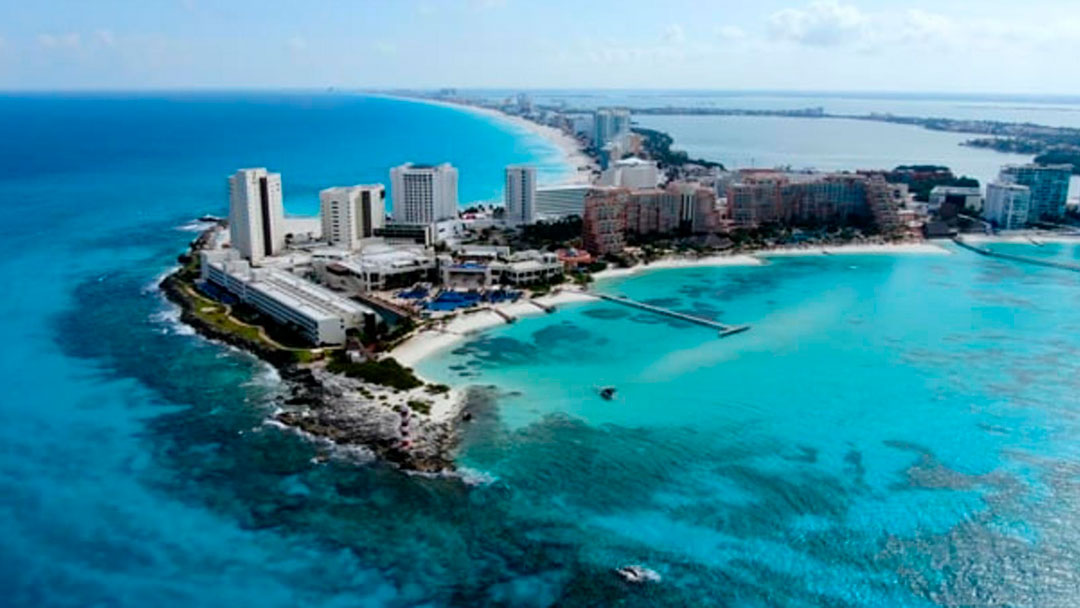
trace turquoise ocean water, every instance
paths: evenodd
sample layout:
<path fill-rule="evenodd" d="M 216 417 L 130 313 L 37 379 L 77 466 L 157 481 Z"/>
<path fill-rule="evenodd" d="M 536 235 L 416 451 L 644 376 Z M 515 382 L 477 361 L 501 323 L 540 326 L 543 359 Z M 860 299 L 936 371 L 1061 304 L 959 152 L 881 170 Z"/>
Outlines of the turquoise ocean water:
<path fill-rule="evenodd" d="M 449 160 L 460 168 L 463 199 L 498 198 L 503 164 L 536 160 L 551 181 L 564 169 L 548 144 L 484 118 L 414 103 L 333 95 L 202 95 L 0 97 L 0 233 L 6 246 L 0 265 L 8 287 L 0 305 L 0 412 L 0 597 L 4 606 L 559 606 L 590 605 L 847 606 L 1076 605 L 1080 457 L 1076 398 L 1080 287 L 1075 274 L 998 262 L 969 254 L 782 258 L 766 266 L 660 271 L 604 283 L 599 288 L 754 327 L 733 339 L 608 304 L 579 305 L 489 332 L 421 363 L 423 374 L 474 387 L 462 459 L 471 480 L 412 476 L 343 456 L 315 464 L 321 447 L 263 423 L 277 390 L 273 374 L 248 356 L 187 334 L 152 285 L 194 233 L 191 216 L 225 212 L 225 175 L 238 166 L 265 165 L 283 172 L 287 205 L 292 213 L 312 212 L 321 186 L 381 180 L 396 162 Z M 660 585 L 630 588 L 611 574 L 612 566 L 643 562 L 665 577 Z M 1080 258 L 1076 246 L 1002 246 L 1062 260 Z M 596 398 L 595 388 L 611 383 L 620 390 L 612 403 Z"/>

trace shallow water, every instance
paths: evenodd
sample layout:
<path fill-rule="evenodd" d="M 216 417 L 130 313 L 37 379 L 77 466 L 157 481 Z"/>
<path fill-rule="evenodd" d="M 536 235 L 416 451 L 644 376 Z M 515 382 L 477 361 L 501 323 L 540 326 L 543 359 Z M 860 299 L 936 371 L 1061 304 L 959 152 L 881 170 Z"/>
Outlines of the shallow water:
<path fill-rule="evenodd" d="M 469 370 L 466 381 L 499 386 L 498 411 L 471 436 L 461 460 L 515 490 L 528 511 L 579 525 L 585 553 L 602 563 L 645 560 L 682 590 L 730 600 L 733 604 L 888 605 L 1074 605 L 1080 582 L 1070 561 L 1076 553 L 1075 508 L 1077 369 L 1080 288 L 1075 274 L 997 262 L 956 249 L 954 255 L 848 255 L 778 258 L 763 267 L 669 270 L 603 283 L 599 288 L 687 312 L 754 327 L 749 332 L 719 341 L 710 330 L 610 303 L 576 305 L 552 316 L 503 327 L 420 365 L 423 373 L 453 382 L 455 366 Z M 617 398 L 609 403 L 595 395 L 598 385 L 618 386 Z"/>

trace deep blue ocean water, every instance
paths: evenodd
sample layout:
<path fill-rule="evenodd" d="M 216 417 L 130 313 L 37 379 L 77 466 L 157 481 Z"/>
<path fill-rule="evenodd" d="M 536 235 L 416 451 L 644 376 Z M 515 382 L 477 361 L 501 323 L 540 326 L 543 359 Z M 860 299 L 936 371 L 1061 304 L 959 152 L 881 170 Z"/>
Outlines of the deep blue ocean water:
<path fill-rule="evenodd" d="M 287 206 L 293 214 L 313 211 L 319 187 L 379 180 L 397 162 L 449 160 L 460 167 L 463 199 L 498 198 L 502 165 L 536 159 L 551 180 L 563 169 L 548 144 L 482 117 L 414 103 L 337 95 L 268 94 L 136 97 L 0 97 L 0 269 L 8 287 L 0 304 L 0 413 L 0 606 L 656 606 L 935 606 L 1076 606 L 1080 593 L 1078 370 L 1080 285 L 1076 274 L 991 260 L 970 254 L 783 258 L 765 266 L 664 271 L 606 282 L 598 288 L 754 327 L 750 332 L 719 341 L 711 332 L 607 304 L 581 305 L 486 333 L 420 364 L 426 375 L 476 386 L 461 460 L 478 482 L 413 476 L 339 455 L 316 464 L 325 448 L 263 423 L 278 388 L 267 367 L 238 352 L 186 334 L 153 286 L 194 233 L 190 217 L 225 211 L 225 175 L 239 166 L 264 165 L 283 172 Z M 638 588 L 620 582 L 610 568 L 640 562 L 663 574 L 662 584 Z M 1076 246 L 1001 245 L 1064 261 L 1080 257 Z M 597 399 L 595 388 L 610 383 L 620 390 L 612 403 Z"/>

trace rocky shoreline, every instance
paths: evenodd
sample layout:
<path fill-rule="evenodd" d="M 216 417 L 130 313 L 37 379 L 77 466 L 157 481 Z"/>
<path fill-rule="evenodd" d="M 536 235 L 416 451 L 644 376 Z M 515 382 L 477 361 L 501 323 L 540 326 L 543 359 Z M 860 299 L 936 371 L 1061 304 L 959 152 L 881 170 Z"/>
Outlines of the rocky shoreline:
<path fill-rule="evenodd" d="M 431 473 L 455 471 L 453 456 L 459 441 L 458 424 L 465 415 L 460 406 L 463 396 L 455 392 L 442 398 L 458 400 L 459 404 L 451 406 L 451 415 L 438 420 L 410 409 L 397 391 L 327 371 L 322 361 L 300 362 L 291 351 L 278 349 L 215 326 L 196 314 L 197 301 L 190 295 L 194 262 L 199 250 L 207 246 L 219 224 L 203 232 L 192 242 L 188 252 L 180 257 L 181 268 L 169 274 L 158 284 L 164 296 L 181 308 L 180 320 L 205 338 L 226 343 L 252 354 L 274 366 L 278 372 L 286 390 L 274 418 L 277 422 L 342 446 L 363 447 L 370 450 L 380 459 L 406 470 Z"/>

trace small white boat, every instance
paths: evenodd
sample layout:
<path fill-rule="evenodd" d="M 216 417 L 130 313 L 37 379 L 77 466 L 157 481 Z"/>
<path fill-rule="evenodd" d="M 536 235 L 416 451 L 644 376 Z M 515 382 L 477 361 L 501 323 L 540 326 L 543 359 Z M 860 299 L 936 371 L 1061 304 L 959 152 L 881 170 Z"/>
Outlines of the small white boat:
<path fill-rule="evenodd" d="M 635 584 L 658 583 L 661 581 L 661 576 L 655 571 L 640 565 L 629 565 L 619 568 L 615 571 L 624 581 Z"/>

